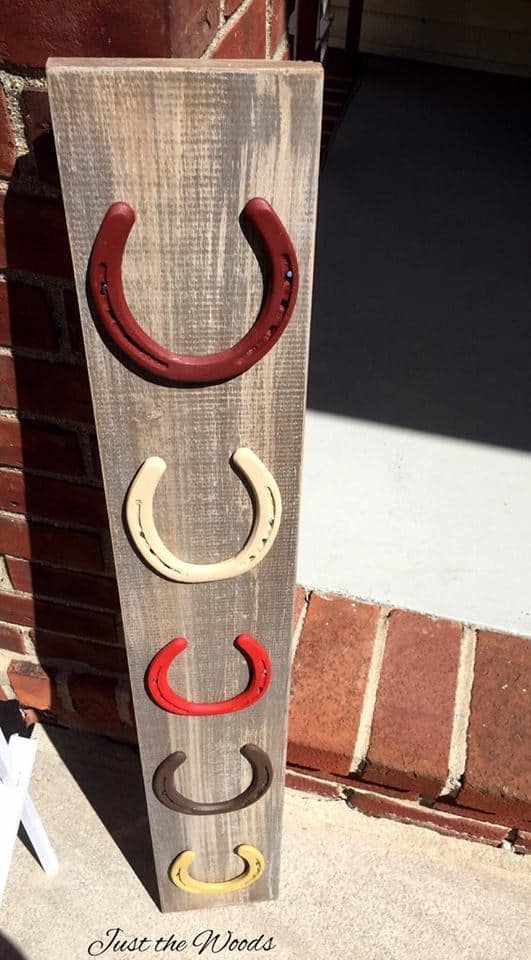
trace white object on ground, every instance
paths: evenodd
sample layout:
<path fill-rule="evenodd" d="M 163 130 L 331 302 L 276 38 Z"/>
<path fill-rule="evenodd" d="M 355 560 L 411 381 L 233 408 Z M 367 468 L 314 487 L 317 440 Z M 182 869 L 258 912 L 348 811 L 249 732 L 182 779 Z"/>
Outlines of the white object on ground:
<path fill-rule="evenodd" d="M 21 821 L 44 871 L 49 874 L 58 872 L 58 861 L 28 791 L 29 785 L 37 748 L 36 741 L 27 739 L 16 734 L 12 735 L 8 743 L 0 729 L 0 812 L 2 827 L 0 834 L 0 904 L 2 900 L 20 822 Z"/>

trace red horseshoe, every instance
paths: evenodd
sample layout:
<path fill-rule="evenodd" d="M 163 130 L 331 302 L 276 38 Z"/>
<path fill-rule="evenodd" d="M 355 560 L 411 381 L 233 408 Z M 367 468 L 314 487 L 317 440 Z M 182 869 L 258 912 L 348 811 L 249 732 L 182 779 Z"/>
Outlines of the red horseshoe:
<path fill-rule="evenodd" d="M 249 661 L 250 677 L 249 683 L 245 691 L 230 699 L 214 703 L 198 703 L 186 700 L 175 693 L 168 682 L 167 675 L 171 662 L 187 647 L 187 641 L 183 638 L 175 638 L 162 648 L 150 662 L 146 675 L 146 682 L 151 697 L 158 706 L 174 714 L 194 716 L 201 715 L 216 715 L 239 711 L 252 705 L 265 695 L 271 679 L 271 663 L 268 653 L 256 639 L 248 634 L 240 634 L 236 639 L 234 644 Z"/>
<path fill-rule="evenodd" d="M 256 231 L 265 252 L 269 281 L 258 318 L 246 335 L 232 347 L 210 355 L 179 355 L 164 348 L 146 334 L 134 318 L 127 304 L 122 282 L 122 263 L 126 242 L 135 220 L 135 212 L 129 204 L 122 202 L 113 203 L 105 214 L 94 243 L 89 264 L 89 281 L 93 302 L 99 318 L 110 338 L 131 361 L 147 373 L 167 383 L 212 384 L 229 380 L 243 373 L 264 357 L 279 339 L 288 323 L 294 308 L 298 289 L 298 266 L 295 251 L 287 231 L 269 203 L 262 198 L 253 198 L 244 206 L 243 217 Z"/>

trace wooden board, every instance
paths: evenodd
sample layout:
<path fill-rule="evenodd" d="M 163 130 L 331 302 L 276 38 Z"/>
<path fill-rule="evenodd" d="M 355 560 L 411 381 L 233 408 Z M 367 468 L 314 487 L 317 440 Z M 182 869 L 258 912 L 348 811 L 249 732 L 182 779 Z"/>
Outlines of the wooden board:
<path fill-rule="evenodd" d="M 291 632 L 314 243 L 322 88 L 321 68 L 314 64 L 164 60 L 51 60 L 47 63 L 53 118 L 94 405 L 162 910 L 176 910 L 275 897 L 278 890 Z M 300 287 L 295 311 L 286 332 L 270 353 L 247 373 L 227 383 L 203 388 L 162 387 L 130 370 L 103 345 L 88 308 L 85 287 L 90 250 L 106 209 L 115 201 L 127 201 L 137 212 L 124 260 L 124 285 L 131 310 L 151 336 L 175 352 L 208 353 L 236 342 L 255 321 L 264 291 L 260 269 L 237 219 L 252 196 L 266 197 L 287 227 L 299 257 Z M 190 561 L 211 562 L 235 554 L 249 534 L 253 511 L 247 492 L 228 462 L 239 446 L 250 446 L 274 475 L 283 497 L 283 518 L 277 540 L 266 558 L 249 573 L 220 583 L 174 584 L 151 571 L 133 552 L 121 522 L 124 497 L 135 473 L 147 456 L 162 456 L 169 466 L 155 497 L 155 520 L 168 548 Z M 144 689 L 144 672 L 155 652 L 176 636 L 187 637 L 188 647 L 170 669 L 170 681 L 183 697 L 213 702 L 236 694 L 246 686 L 249 668 L 232 643 L 240 632 L 250 632 L 268 649 L 274 673 L 269 693 L 253 707 L 235 714 L 201 717 L 172 716 L 152 703 Z M 249 768 L 238 749 L 247 742 L 265 748 L 273 763 L 274 783 L 267 795 L 248 809 L 219 816 L 187 816 L 170 811 L 155 798 L 150 783 L 156 767 L 171 751 L 184 750 L 188 757 L 178 774 L 178 788 L 197 801 L 212 802 L 238 795 L 250 781 Z M 191 874 L 211 882 L 240 874 L 243 864 L 233 851 L 239 843 L 251 843 L 264 853 L 267 870 L 253 886 L 232 895 L 200 896 L 181 892 L 167 877 L 172 859 L 186 848 L 197 853 Z"/>

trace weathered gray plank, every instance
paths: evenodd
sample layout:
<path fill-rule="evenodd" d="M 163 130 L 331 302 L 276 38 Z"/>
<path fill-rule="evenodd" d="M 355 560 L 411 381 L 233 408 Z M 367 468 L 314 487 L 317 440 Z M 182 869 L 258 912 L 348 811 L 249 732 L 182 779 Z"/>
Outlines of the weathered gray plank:
<path fill-rule="evenodd" d="M 275 897 L 278 885 L 291 624 L 296 551 L 300 468 L 312 276 L 322 84 L 321 69 L 313 64 L 187 61 L 50 60 L 48 69 L 54 126 L 97 425 L 162 908 L 172 910 Z M 108 205 L 120 199 L 132 204 L 138 216 L 124 258 L 124 284 L 132 311 L 150 335 L 174 351 L 206 353 L 238 340 L 256 318 L 262 295 L 262 274 L 237 222 L 241 209 L 253 195 L 268 199 L 289 230 L 299 258 L 301 281 L 296 309 L 286 333 L 265 359 L 245 375 L 221 386 L 181 389 L 156 385 L 128 370 L 103 344 L 91 318 L 84 289 L 91 246 Z M 283 498 L 283 521 L 270 554 L 249 573 L 232 580 L 195 584 L 174 584 L 150 571 L 132 550 L 122 526 L 121 511 L 128 486 L 141 463 L 150 455 L 162 456 L 168 465 L 155 499 L 155 521 L 166 544 L 183 558 L 208 563 L 236 553 L 250 531 L 251 507 L 247 493 L 229 465 L 229 457 L 240 446 L 250 446 L 275 476 Z M 250 709 L 225 716 L 192 718 L 170 715 L 153 704 L 144 691 L 144 672 L 154 653 L 175 636 L 186 636 L 189 646 L 171 669 L 170 679 L 182 696 L 211 701 L 234 695 L 247 684 L 247 665 L 232 645 L 236 634 L 252 632 L 270 652 L 274 675 L 268 695 Z M 266 796 L 246 810 L 209 818 L 173 814 L 154 797 L 150 780 L 157 765 L 173 750 L 184 750 L 189 758 L 179 772 L 179 789 L 192 798 L 208 802 L 236 795 L 249 783 L 249 769 L 238 750 L 247 741 L 264 747 L 274 764 L 274 785 Z M 232 849 L 245 841 L 258 847 L 266 857 L 266 874 L 253 886 L 228 898 L 182 894 L 167 878 L 172 859 L 185 848 L 197 852 L 192 874 L 204 880 L 220 880 L 239 873 L 243 865 Z"/>

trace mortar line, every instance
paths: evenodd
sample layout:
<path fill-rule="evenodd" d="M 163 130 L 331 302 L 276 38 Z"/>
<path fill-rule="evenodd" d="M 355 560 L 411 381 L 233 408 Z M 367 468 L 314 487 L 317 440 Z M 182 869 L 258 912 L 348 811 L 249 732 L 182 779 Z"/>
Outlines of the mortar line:
<path fill-rule="evenodd" d="M 291 664 L 293 664 L 296 654 L 310 603 L 312 591 L 305 591 L 305 600 L 298 619 L 292 634 L 291 649 Z"/>
<path fill-rule="evenodd" d="M 290 46 L 288 38 L 286 34 L 279 42 L 275 50 L 271 54 L 271 59 L 274 61 L 278 61 L 283 59 L 284 54 L 290 50 Z"/>
<path fill-rule="evenodd" d="M 46 673 L 48 668 L 53 668 L 66 677 L 73 673 L 80 672 L 87 675 L 110 678 L 114 679 L 118 682 L 124 682 L 129 676 L 129 672 L 106 669 L 95 666 L 80 659 L 73 660 L 59 656 L 48 656 L 41 657 L 38 652 L 31 652 L 21 653 L 10 650 L 0 649 L 0 685 L 6 682 L 11 690 L 7 673 L 7 669 L 11 661 L 15 660 L 41 668 Z M 112 646 L 107 643 L 100 646 Z"/>
<path fill-rule="evenodd" d="M 116 685 L 115 690 L 115 702 L 118 716 L 121 722 L 131 726 L 133 712 L 130 689 L 126 683 L 121 679 Z"/>
<path fill-rule="evenodd" d="M 5 357 L 12 358 L 15 362 L 19 359 L 24 359 L 44 361 L 52 365 L 63 364 L 71 368 L 83 368 L 83 363 L 82 358 L 78 355 L 55 352 L 48 350 L 32 347 L 24 347 L 16 345 L 0 345 L 0 356 Z"/>
<path fill-rule="evenodd" d="M 56 692 L 62 707 L 70 712 L 77 713 L 74 706 L 70 693 L 68 683 L 68 676 L 66 670 L 58 670 L 55 681 Z"/>
<path fill-rule="evenodd" d="M 0 519 L 7 519 L 13 521 L 20 521 L 38 524 L 42 524 L 59 530 L 84 533 L 93 533 L 101 537 L 107 533 L 108 527 L 104 525 L 97 526 L 93 526 L 81 523 L 77 521 L 52 519 L 43 517 L 33 513 L 20 513 L 0 507 Z M 4 555 L 11 555 L 7 549 Z M 24 557 L 21 559 L 30 559 Z"/>
<path fill-rule="evenodd" d="M 16 592 L 11 580 L 7 566 L 5 555 L 1 555 L 0 558 L 0 591 L 3 593 L 14 593 Z"/>
<path fill-rule="evenodd" d="M 391 606 L 381 606 L 373 644 L 373 648 L 368 673 L 362 707 L 360 714 L 359 724 L 350 768 L 350 772 L 358 773 L 365 762 L 369 747 L 377 695 L 385 650 Z"/>
<path fill-rule="evenodd" d="M 271 44 L 272 26 L 273 13 L 272 0 L 266 0 L 266 12 L 265 35 L 265 54 L 267 60 L 272 58 Z"/>
<path fill-rule="evenodd" d="M 200 59 L 209 59 L 225 37 L 231 30 L 234 25 L 237 24 L 242 17 L 252 5 L 253 0 L 244 0 L 224 22 L 201 55 Z"/>
<path fill-rule="evenodd" d="M 0 690 L 8 700 L 13 699 L 15 696 L 14 692 L 11 686 L 7 672 L 8 667 L 12 659 L 17 656 L 16 652 L 2 649 L 0 652 Z"/>
<path fill-rule="evenodd" d="M 49 471 L 45 469 L 31 468 L 24 465 L 17 465 L 2 463 L 0 466 L 0 472 L 5 472 L 16 475 L 40 477 L 44 480 L 57 480 L 67 485 L 74 486 L 89 487 L 94 490 L 102 490 L 102 482 L 90 477 L 67 474 Z M 22 514 L 27 517 L 30 514 Z"/>
<path fill-rule="evenodd" d="M 442 796 L 455 796 L 461 787 L 467 759 L 467 737 L 470 715 L 472 688 L 474 677 L 474 671 L 477 640 L 476 628 L 464 625 L 462 635 L 456 683 L 453 720 L 448 761 L 448 775 L 442 791 Z"/>

